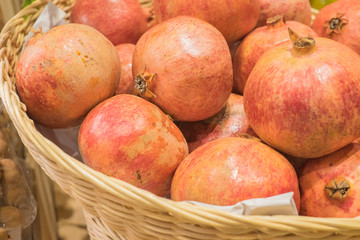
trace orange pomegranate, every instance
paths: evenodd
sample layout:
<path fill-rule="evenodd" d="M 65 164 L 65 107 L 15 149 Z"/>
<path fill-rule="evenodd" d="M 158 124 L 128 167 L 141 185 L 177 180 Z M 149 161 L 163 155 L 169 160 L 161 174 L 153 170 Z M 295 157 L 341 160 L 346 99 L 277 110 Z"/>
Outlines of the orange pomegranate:
<path fill-rule="evenodd" d="M 229 98 L 224 108 L 220 112 L 213 116 L 207 119 L 201 121 L 191 122 L 176 122 L 177 125 L 184 135 L 187 141 L 189 148 L 189 152 L 191 152 L 200 146 L 208 142 L 221 138 L 233 136 L 240 136 L 248 134 L 253 136 L 257 136 L 256 135 L 251 128 L 248 122 L 244 111 L 243 102 L 243 96 L 232 93 Z"/>
<path fill-rule="evenodd" d="M 182 121 L 199 121 L 213 116 L 224 107 L 232 89 L 233 77 L 231 57 L 229 48 L 223 36 L 215 27 L 204 21 L 190 16 L 179 16 L 157 24 L 150 29 L 140 38 L 135 47 L 132 69 L 139 95 L 152 102 L 175 120 Z"/>
<path fill-rule="evenodd" d="M 248 79 L 244 91 L 244 109 L 251 127 L 262 140 L 274 148 L 289 155 L 302 158 L 311 158 L 320 157 L 333 152 L 350 143 L 360 136 L 360 56 L 350 48 L 338 42 L 326 38 L 314 37 L 301 37 L 290 30 L 290 35 L 293 41 L 288 41 L 275 46 L 267 51 L 260 57 Z"/>
<path fill-rule="evenodd" d="M 92 168 L 110 176 L 121 179 L 138 187 L 149 191 L 159 196 L 165 196 L 169 193 L 172 176 L 179 163 L 188 155 L 188 147 L 185 139 L 181 132 L 173 122 L 157 107 L 153 104 L 143 99 L 133 95 L 125 94 L 120 94 L 104 101 L 91 110 L 82 123 L 80 128 L 78 140 L 80 153 L 85 163 Z"/>
<path fill-rule="evenodd" d="M 140 37 L 148 28 L 148 21 L 149 13 L 148 9 L 142 8 L 138 0 L 77 0 L 71 10 L 70 21 L 74 23 L 85 24 L 90 26 L 98 30 L 112 42 L 115 46 L 124 43 L 131 43 L 135 44 Z"/>
<path fill-rule="evenodd" d="M 300 214 L 308 216 L 321 217 L 334 217 L 339 218 L 360 216 L 360 142 L 354 142 L 335 152 L 320 158 L 312 159 L 308 160 L 299 176 L 299 181 L 301 193 L 301 210 Z"/>
<path fill-rule="evenodd" d="M 259 27 L 254 30 L 243 39 L 237 49 L 233 58 L 234 91 L 243 94 L 244 89 L 247 79 L 260 56 L 268 49 L 278 44 L 289 40 L 288 28 L 290 28 L 302 36 L 317 36 L 317 34 L 308 26 L 299 22 L 293 21 L 285 21 L 284 16 L 280 15 L 267 19 L 267 26 Z"/>
<path fill-rule="evenodd" d="M 316 33 L 317 32 L 319 36 L 329 38 L 339 42 L 351 48 L 359 54 L 360 54 L 360 45 L 359 41 L 360 35 L 359 27 L 360 15 L 360 1 L 356 0 L 339 0 L 326 6 L 320 10 L 315 19 L 312 27 Z"/>
<path fill-rule="evenodd" d="M 237 137 L 226 137 L 209 142 L 201 146 L 188 155 L 181 163 L 177 169 L 174 175 L 171 187 L 171 198 L 176 201 L 191 200 L 216 205 L 232 205 L 240 201 L 255 198 L 262 198 L 284 193 L 289 192 L 295 192 L 293 197 L 298 210 L 299 209 L 300 199 L 297 175 L 291 164 L 278 152 L 266 145 L 256 140 Z"/>
<path fill-rule="evenodd" d="M 39 33 L 31 38 L 21 55 L 16 67 L 16 83 L 18 95 L 27 108 L 27 112 L 34 121 L 49 128 L 65 128 L 78 125 L 92 108 L 100 102 L 114 95 L 120 76 L 120 61 L 114 45 L 98 31 L 90 26 L 79 24 L 65 24 L 54 28 L 43 34 Z"/>
<path fill-rule="evenodd" d="M 170 1 L 166 0 L 154 0 L 153 4 L 155 17 L 159 23 L 161 22 L 177 16 L 185 15 L 198 18 L 208 22 L 215 27 L 222 33 L 229 44 L 231 44 L 239 40 L 253 29 L 255 26 L 259 16 L 260 10 L 259 0 L 253 0 L 249 1 L 245 0 L 230 0 L 226 1 L 208 0 L 174 0 Z"/>
<path fill-rule="evenodd" d="M 267 18 L 271 18 L 277 15 L 284 15 L 285 19 L 291 21 L 295 21 L 300 22 L 306 25 L 310 26 L 311 22 L 311 5 L 309 0 L 260 0 L 260 13 L 257 24 L 257 27 L 266 25 Z"/>

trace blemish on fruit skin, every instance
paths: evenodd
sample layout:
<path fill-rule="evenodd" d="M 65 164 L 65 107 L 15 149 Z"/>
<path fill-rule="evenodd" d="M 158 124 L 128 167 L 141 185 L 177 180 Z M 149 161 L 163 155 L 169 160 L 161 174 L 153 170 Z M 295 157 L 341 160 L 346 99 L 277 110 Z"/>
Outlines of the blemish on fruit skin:
<path fill-rule="evenodd" d="M 139 171 L 139 170 L 136 171 L 137 177 L 138 178 L 136 179 L 141 180 L 141 175 Z"/>
<path fill-rule="evenodd" d="M 94 78 L 91 78 L 89 82 L 90 86 L 90 87 L 94 87 L 98 85 L 100 81 L 100 78 L 96 77 L 92 77 Z"/>
<path fill-rule="evenodd" d="M 85 67 L 87 67 L 87 64 L 86 63 L 89 58 L 89 57 L 90 56 L 86 55 L 81 56 L 81 52 L 77 50 L 76 51 L 77 55 L 81 57 L 82 62 L 84 63 Z"/>

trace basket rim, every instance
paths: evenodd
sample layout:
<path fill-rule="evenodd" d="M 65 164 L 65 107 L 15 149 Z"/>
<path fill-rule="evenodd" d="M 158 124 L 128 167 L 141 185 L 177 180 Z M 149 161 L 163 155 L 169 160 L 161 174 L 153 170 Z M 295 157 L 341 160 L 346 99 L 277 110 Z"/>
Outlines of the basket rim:
<path fill-rule="evenodd" d="M 20 11 L 6 23 L 0 34 L 0 72 L 3 73 L 0 77 L 0 96 L 8 113 L 24 144 L 29 149 L 36 148 L 44 158 L 54 160 L 56 164 L 64 170 L 77 178 L 88 182 L 109 194 L 117 195 L 128 194 L 132 201 L 137 201 L 145 206 L 154 207 L 155 210 L 168 212 L 189 221 L 205 223 L 216 228 L 227 229 L 232 229 L 241 223 L 282 231 L 301 232 L 305 229 L 310 231 L 337 232 L 343 228 L 345 232 L 350 230 L 360 230 L 360 217 L 350 218 L 324 218 L 304 216 L 291 216 L 285 215 L 263 216 L 246 216 L 211 208 L 206 206 L 195 206 L 186 202 L 176 202 L 166 198 L 157 196 L 145 190 L 136 187 L 124 181 L 106 175 L 91 168 L 85 164 L 70 156 L 54 143 L 47 139 L 37 131 L 33 121 L 27 116 L 25 111 L 26 107 L 20 101 L 14 85 L 12 85 L 14 78 L 9 75 L 10 70 L 6 67 L 9 61 L 6 56 L 3 56 L 8 46 L 6 44 L 11 35 L 14 25 L 23 21 L 24 16 L 37 12 L 49 2 L 49 0 L 37 0 Z M 47 169 L 34 154 L 30 151 L 34 159 L 45 170 Z M 56 3 L 59 1 L 52 1 Z"/>

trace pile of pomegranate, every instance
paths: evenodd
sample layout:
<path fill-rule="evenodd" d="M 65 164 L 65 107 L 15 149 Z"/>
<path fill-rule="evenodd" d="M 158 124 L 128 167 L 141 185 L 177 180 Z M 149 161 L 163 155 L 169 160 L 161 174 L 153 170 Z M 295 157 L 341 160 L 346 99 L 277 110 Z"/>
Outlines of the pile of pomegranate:
<path fill-rule="evenodd" d="M 109 176 L 120 179 L 162 197 L 168 197 L 175 201 L 191 200 L 216 205 L 231 205 L 246 199 L 267 197 L 292 191 L 294 200 L 300 215 L 319 217 L 355 217 L 360 215 L 360 30 L 360 0 L 339 0 L 321 9 L 312 24 L 309 0 L 288 0 L 280 1 L 258 0 L 247 1 L 243 0 L 216 1 L 212 0 L 154 0 L 152 8 L 143 8 L 137 0 L 77 0 L 71 12 L 70 23 L 55 27 L 45 33 L 39 32 L 32 37 L 18 60 L 15 73 L 17 92 L 29 115 L 36 123 L 51 129 L 62 129 L 80 126 L 77 143 L 84 164 Z"/>

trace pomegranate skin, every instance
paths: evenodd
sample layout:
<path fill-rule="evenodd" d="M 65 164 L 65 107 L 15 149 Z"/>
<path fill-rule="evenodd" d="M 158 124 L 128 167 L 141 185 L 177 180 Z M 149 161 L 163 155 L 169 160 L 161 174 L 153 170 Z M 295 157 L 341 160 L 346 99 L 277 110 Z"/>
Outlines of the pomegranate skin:
<path fill-rule="evenodd" d="M 137 0 L 77 0 L 71 11 L 70 22 L 84 24 L 94 27 L 110 40 L 115 46 L 122 43 L 133 43 L 135 44 L 142 34 L 148 29 L 146 12 Z"/>
<path fill-rule="evenodd" d="M 289 162 L 278 152 L 264 144 L 256 140 L 247 139 L 239 137 L 228 137 L 215 140 L 202 145 L 191 153 L 181 162 L 174 175 L 171 187 L 171 198 L 176 201 L 190 200 L 217 205 L 232 205 L 240 201 L 255 198 L 262 198 L 293 191 L 294 193 L 294 200 L 298 210 L 299 209 L 300 199 L 297 175 Z"/>
<path fill-rule="evenodd" d="M 213 25 L 222 33 L 229 44 L 233 43 L 240 39 L 253 29 L 255 27 L 260 11 L 259 0 L 254 0 L 250 1 L 240 0 L 220 1 L 214 0 L 179 0 L 175 1 L 161 0 L 154 0 L 153 4 L 155 17 L 159 22 L 164 21 L 177 16 L 184 15 L 192 16 L 206 21 Z"/>
<path fill-rule="evenodd" d="M 145 70 L 145 74 L 156 74 L 153 79 L 148 85 L 148 89 L 155 95 L 153 97 L 141 96 L 158 106 L 175 120 L 180 121 L 201 121 L 214 115 L 224 107 L 232 89 L 233 82 L 232 65 L 230 51 L 228 46 L 222 34 L 214 27 L 205 21 L 189 16 L 179 16 L 160 23 L 154 26 L 145 33 L 139 40 L 136 45 L 133 57 L 133 77 L 138 76 Z"/>
<path fill-rule="evenodd" d="M 243 102 L 243 96 L 232 93 L 229 98 L 226 105 L 220 112 L 208 119 L 202 121 L 190 122 L 178 122 L 176 123 L 179 128 L 182 132 L 187 141 L 189 148 L 189 152 L 191 152 L 200 146 L 206 143 L 217 139 L 226 137 L 248 135 L 256 137 L 255 132 L 251 128 L 248 122 L 244 111 Z"/>
<path fill-rule="evenodd" d="M 243 94 L 244 89 L 247 79 L 260 56 L 268 49 L 282 42 L 288 41 L 289 37 L 288 28 L 292 29 L 300 35 L 303 36 L 317 36 L 317 34 L 308 26 L 299 22 L 293 21 L 284 21 L 283 19 L 279 20 L 280 16 L 275 18 L 279 21 L 270 23 L 266 26 L 256 28 L 244 38 L 237 49 L 233 58 L 234 89 L 233 90 L 238 93 Z"/>
<path fill-rule="evenodd" d="M 324 217 L 347 218 L 360 216 L 360 144 L 355 142 L 349 144 L 337 151 L 324 157 L 308 160 L 299 176 L 299 181 L 301 193 L 301 209 L 300 214 L 303 215 L 317 217 Z M 333 186 L 334 180 L 337 184 L 339 188 Z"/>
<path fill-rule="evenodd" d="M 133 95 L 125 94 L 120 94 L 104 101 L 94 108 L 86 117 L 80 127 L 78 142 L 81 155 L 85 163 L 92 168 L 105 174 L 122 180 L 160 196 L 165 196 L 169 193 L 172 176 L 179 163 L 188 155 L 188 148 L 184 137 L 181 132 L 171 120 L 157 107 L 153 104 L 143 99 Z"/>
<path fill-rule="evenodd" d="M 259 59 L 249 77 L 244 90 L 244 108 L 250 125 L 260 138 L 271 146 L 280 151 L 293 156 L 303 158 L 311 158 L 320 157 L 335 151 L 354 141 L 360 134 L 360 67 L 360 56 L 344 45 L 330 39 L 315 37 L 315 46 L 306 53 L 295 51 L 291 42 L 285 42 L 266 51 Z"/>
<path fill-rule="evenodd" d="M 260 4 L 260 14 L 256 25 L 257 27 L 261 26 L 265 26 L 267 19 L 273 17 L 277 15 L 284 15 L 286 21 L 295 21 L 300 22 L 306 25 L 310 26 L 311 22 L 311 6 L 309 0 L 275 0 L 277 1 L 271 0 L 259 0 Z"/>
<path fill-rule="evenodd" d="M 359 27 L 360 17 L 360 2 L 356 0 L 340 0 L 342 1 L 337 1 L 326 6 L 320 10 L 315 19 L 312 27 L 317 34 L 322 37 L 326 37 L 339 42 L 351 48 L 359 54 L 360 54 L 360 45 L 359 41 L 360 37 L 360 31 Z M 340 24 L 336 25 L 340 27 L 340 31 L 330 31 L 330 22 L 333 18 L 336 22 L 338 18 Z M 344 14 L 339 19 L 337 14 Z"/>
<path fill-rule="evenodd" d="M 16 67 L 16 83 L 18 95 L 27 108 L 27 112 L 32 119 L 42 125 L 51 128 L 64 128 L 78 125 L 92 108 L 100 102 L 114 95 L 120 76 L 120 61 L 116 50 L 112 43 L 99 32 L 91 27 L 79 24 L 66 24 L 53 28 L 44 34 L 40 33 L 31 38 L 21 55 Z"/>
<path fill-rule="evenodd" d="M 135 89 L 135 85 L 134 80 L 132 74 L 132 61 L 133 53 L 135 48 L 135 44 L 127 43 L 123 43 L 125 44 L 120 44 L 116 46 L 117 51 L 120 59 L 121 67 L 121 74 L 119 83 L 116 90 L 115 94 L 121 94 L 125 93 L 132 94 L 136 94 Z"/>

